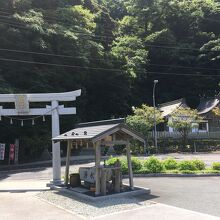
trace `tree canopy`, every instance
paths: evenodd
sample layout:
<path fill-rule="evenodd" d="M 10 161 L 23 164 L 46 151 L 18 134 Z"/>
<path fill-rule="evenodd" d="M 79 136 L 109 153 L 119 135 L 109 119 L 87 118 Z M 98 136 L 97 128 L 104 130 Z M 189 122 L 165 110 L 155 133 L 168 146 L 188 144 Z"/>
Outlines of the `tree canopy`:
<path fill-rule="evenodd" d="M 66 130 L 72 127 L 75 121 L 87 121 L 105 119 L 115 117 L 123 117 L 131 113 L 131 106 L 139 106 L 143 103 L 152 104 L 152 94 L 153 80 L 156 79 L 160 81 L 157 91 L 156 101 L 160 103 L 179 98 L 184 96 L 193 107 L 196 107 L 200 95 L 214 96 L 218 88 L 220 68 L 219 69 L 220 55 L 220 0 L 213 0 L 97 0 L 0 0 L 0 93 L 62 92 L 82 88 L 82 95 L 77 104 L 77 116 L 63 121 L 62 129 Z M 25 132 L 15 127 L 14 136 L 22 136 Z M 13 129 L 6 124 L 3 129 Z M 39 135 L 38 128 L 33 133 Z"/>
<path fill-rule="evenodd" d="M 189 133 L 193 131 L 191 130 L 194 128 L 198 128 L 199 124 L 202 120 L 203 119 L 199 114 L 198 116 L 198 111 L 193 109 L 180 107 L 172 113 L 170 117 L 168 122 L 168 126 L 173 128 L 178 132 L 180 133 L 183 139 L 183 147 L 185 147 Z"/>
<path fill-rule="evenodd" d="M 133 108 L 133 115 L 129 115 L 126 119 L 126 123 L 130 126 L 135 130 L 138 131 L 144 135 L 147 136 L 149 131 L 153 128 L 154 124 L 154 108 L 143 104 L 140 108 L 134 107 Z M 158 124 L 164 121 L 161 113 L 159 110 L 155 109 L 155 119 L 156 124 Z"/>

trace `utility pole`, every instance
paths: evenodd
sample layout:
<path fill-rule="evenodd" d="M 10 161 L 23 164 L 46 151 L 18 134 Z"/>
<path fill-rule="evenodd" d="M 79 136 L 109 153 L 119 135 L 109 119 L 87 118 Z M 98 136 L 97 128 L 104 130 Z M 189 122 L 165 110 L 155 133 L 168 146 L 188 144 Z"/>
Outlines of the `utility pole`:
<path fill-rule="evenodd" d="M 156 111 L 155 96 L 155 89 L 156 85 L 159 81 L 158 80 L 154 80 L 153 91 L 153 100 L 154 114 L 154 141 L 155 143 L 156 153 L 158 153 L 157 139 L 157 135 L 156 122 Z"/>

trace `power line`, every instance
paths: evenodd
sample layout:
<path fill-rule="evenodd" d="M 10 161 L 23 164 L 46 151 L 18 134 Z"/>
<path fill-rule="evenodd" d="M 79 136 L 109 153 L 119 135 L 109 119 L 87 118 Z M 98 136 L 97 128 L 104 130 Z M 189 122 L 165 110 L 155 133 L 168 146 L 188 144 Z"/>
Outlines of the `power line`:
<path fill-rule="evenodd" d="M 60 57 L 65 58 L 84 59 L 86 58 L 92 60 L 106 60 L 104 59 L 99 58 L 95 59 L 97 58 L 86 57 L 78 56 L 74 56 L 59 54 L 46 53 L 42 52 L 27 51 L 23 50 L 10 49 L 4 48 L 0 48 L 0 51 L 12 52 L 19 53 L 33 54 L 38 55 L 49 56 Z"/>
<path fill-rule="evenodd" d="M 26 25 L 30 26 L 29 27 L 33 25 L 34 24 L 27 24 L 23 25 L 23 24 L 12 22 L 14 23 L 5 22 L 7 21 L 1 21 L 0 19 L 0 23 L 1 23 L 12 26 L 13 27 L 19 28 L 22 29 L 31 31 L 30 30 L 28 27 L 24 26 Z M 104 37 L 104 34 L 103 36 L 99 35 L 94 35 L 87 33 L 85 33 L 73 30 L 73 33 L 78 34 L 80 36 L 87 36 L 93 38 L 99 38 L 94 40 L 98 40 L 100 38 Z M 105 39 L 106 40 L 102 39 L 100 40 L 103 42 L 112 43 L 112 41 Z"/>
<path fill-rule="evenodd" d="M 0 48 L 0 51 L 12 52 L 17 53 L 22 53 L 38 55 L 47 56 L 62 57 L 62 58 L 85 59 L 95 60 L 102 61 L 106 61 L 106 59 L 102 59 L 87 57 L 77 56 L 73 56 L 58 54 L 47 53 L 31 51 L 19 50 L 14 49 Z M 212 68 L 194 67 L 185 66 L 179 65 L 173 65 L 155 64 L 149 63 L 148 66 L 157 66 L 168 67 L 181 68 L 190 69 L 207 70 L 220 71 L 220 69 Z"/>
<path fill-rule="evenodd" d="M 122 70 L 118 69 L 114 69 L 100 68 L 86 67 L 78 66 L 74 66 L 62 64 L 48 63 L 37 62 L 33 61 L 21 60 L 10 59 L 0 58 L 0 61 L 15 62 L 26 63 L 30 64 L 45 65 L 61 67 L 77 68 L 86 69 L 100 70 L 111 71 L 118 72 L 122 72 Z M 165 75 L 185 76 L 202 77 L 220 77 L 220 74 L 197 74 L 187 73 L 181 74 L 183 73 L 178 73 L 160 72 L 146 71 L 146 74 L 150 74 Z"/>
<path fill-rule="evenodd" d="M 99 35 L 91 33 L 86 33 L 78 30 L 74 30 L 75 33 L 77 33 L 90 36 L 100 38 L 107 38 L 112 39 L 114 40 L 115 38 L 111 35 Z M 54 21 L 57 21 L 67 25 L 71 26 L 71 28 L 73 28 L 72 24 L 69 22 L 65 21 L 65 22 L 62 20 L 57 19 Z M 5 18 L 11 19 L 11 17 L 4 16 L 0 15 L 0 17 L 4 17 Z M 45 20 L 55 20 L 53 19 L 48 18 L 50 19 L 48 19 L 47 16 L 42 16 L 45 18 L 47 19 Z M 22 25 L 18 22 L 12 22 L 19 25 Z M 78 28 L 76 25 L 75 28 Z M 0 12 L 1 14 L 1 10 Z M 0 18 L 1 19 L 3 18 Z"/>
<path fill-rule="evenodd" d="M 167 46 L 161 45 L 149 44 L 145 44 L 145 46 L 159 48 L 171 49 L 184 50 L 198 51 L 201 52 L 201 48 L 185 47 L 179 47 Z M 109 35 L 96 35 L 95 33 L 95 35 L 91 33 L 85 33 L 81 31 L 75 30 L 72 31 L 75 33 L 81 34 L 86 36 L 90 36 L 94 38 L 109 38 L 113 40 L 117 40 L 115 39 L 117 38 Z M 101 40 L 107 42 L 112 43 L 112 41 L 105 39 L 105 40 L 103 39 Z M 58 19 L 55 20 L 60 21 L 64 24 L 68 24 L 67 23 Z M 202 50 L 203 51 L 209 52 L 213 52 L 215 51 L 207 50 Z M 22 25 L 22 24 L 14 22 L 13 23 L 15 24 Z M 50 18 L 49 18 L 49 20 L 54 20 Z M 174 44 L 169 44 L 172 45 Z M 1 10 L 0 12 L 1 14 Z M 7 24 L 9 24 L 8 22 Z M 165 43 L 164 41 L 163 43 Z"/>
<path fill-rule="evenodd" d="M 176 73 L 164 72 L 158 72 L 148 71 L 145 73 L 160 75 L 167 75 L 182 76 L 186 76 L 201 77 L 220 77 L 220 74 L 209 74 L 211 75 L 205 74 L 195 74 L 185 73 L 183 74 L 179 73 L 181 74 Z"/>
<path fill-rule="evenodd" d="M 220 20 L 209 18 L 204 18 L 202 19 L 214 22 L 219 22 L 220 24 Z"/>
<path fill-rule="evenodd" d="M 209 68 L 197 67 L 193 67 L 178 65 L 171 65 L 157 64 L 150 64 L 152 63 L 146 65 L 152 66 L 156 66 L 169 67 L 180 68 L 191 69 L 206 70 L 220 71 L 220 69 L 213 68 Z"/>
<path fill-rule="evenodd" d="M 16 27 L 17 26 L 19 28 L 24 28 L 29 29 L 23 24 L 15 21 L 7 20 L 9 19 L 0 18 L 0 22 L 3 23 L 10 25 L 12 25 Z M 25 25 L 29 25 L 31 24 L 27 24 Z"/>
<path fill-rule="evenodd" d="M 57 18 L 46 15 L 42 13 L 44 17 L 50 20 L 58 21 L 60 22 L 64 22 L 64 20 L 57 19 Z M 10 12 L 8 11 L 12 12 L 11 11 L 7 9 L 5 8 L 0 8 L 0 13 L 6 14 L 8 15 L 12 15 L 12 13 L 8 13 Z M 206 20 L 216 22 L 220 22 L 220 20 L 216 19 L 210 18 L 201 17 L 202 20 Z M 103 13 L 107 13 L 106 12 L 102 10 L 102 9 L 99 4 L 94 1 L 93 0 L 93 4 L 99 8 L 99 10 L 103 12 Z M 25 11 L 21 11 L 18 10 L 14 11 L 13 12 L 13 13 L 17 13 L 18 12 L 22 13 Z M 104 5 L 100 5 L 103 7 L 105 7 Z M 106 7 L 105 9 L 107 10 Z M 6 12 L 7 10 L 8 12 Z M 2 11 L 3 10 L 5 11 Z"/>
<path fill-rule="evenodd" d="M 150 44 L 145 44 L 145 46 L 159 48 L 170 49 L 185 50 L 189 50 L 200 51 L 200 52 L 202 51 L 198 48 L 192 48 L 176 47 L 164 46 L 160 45 Z M 7 25 L 11 25 L 11 26 L 23 29 L 30 30 L 30 29 L 24 26 L 17 26 L 14 24 L 13 24 L 6 22 L 0 20 L 0 23 L 7 24 Z M 91 36 L 90 34 L 86 34 L 79 32 L 77 32 L 73 30 L 74 33 L 76 33 L 86 36 L 90 36 L 95 38 L 100 36 L 96 35 Z M 107 42 L 112 43 L 112 41 L 109 41 L 105 39 L 105 40 L 102 39 L 103 42 Z M 202 50 L 208 52 L 212 52 L 214 51 L 208 50 Z M 20 24 L 18 23 L 18 25 L 22 25 Z M 104 37 L 104 35 L 101 36 Z M 29 23 L 28 25 L 30 25 Z"/>
<path fill-rule="evenodd" d="M 0 17 L 7 18 L 7 19 L 12 18 L 12 17 L 4 15 L 2 15 L 0 14 Z M 1 14 L 3 12 L 0 11 Z"/>
<path fill-rule="evenodd" d="M 3 24 L 5 22 L 7 24 L 12 24 L 25 27 L 24 24 L 20 23 L 16 21 L 3 18 L 0 18 L 2 20 L 0 20 Z"/>
<path fill-rule="evenodd" d="M 1 10 L 6 10 L 8 9 L 0 8 L 1 9 L 0 12 L 1 13 L 8 15 L 13 15 L 11 13 L 3 11 Z"/>
<path fill-rule="evenodd" d="M 68 21 L 60 20 L 60 19 L 48 17 L 47 15 L 43 14 L 43 17 L 48 19 L 49 20 L 61 22 L 61 23 L 66 24 L 68 23 Z M 97 36 L 109 38 L 115 39 L 116 37 L 111 36 L 113 35 L 94 35 L 92 36 Z M 176 43 L 159 42 L 157 43 L 161 43 L 163 44 L 165 43 L 167 45 L 176 45 Z M 7 12 L 4 12 L 0 11 L 0 13 L 5 13 Z M 13 14 L 7 13 L 9 15 L 11 15 Z M 10 18 L 7 16 L 2 16 L 5 17 Z M 78 32 L 81 33 L 85 33 L 83 32 Z M 112 42 L 110 41 L 105 41 L 108 42 Z M 72 24 L 70 23 L 69 23 L 70 25 Z M 0 16 L 1 18 L 1 14 Z M 187 43 L 186 41 L 185 43 Z"/>
<path fill-rule="evenodd" d="M 214 52 L 210 50 L 205 50 L 201 51 L 201 49 L 199 48 L 194 48 L 190 47 L 192 48 L 186 47 L 177 47 L 165 46 L 161 45 L 149 44 L 145 44 L 145 46 L 153 47 L 158 48 L 170 49 L 183 50 L 188 50 L 195 51 L 204 52 L 204 51 L 207 52 Z"/>
<path fill-rule="evenodd" d="M 0 8 L 0 12 L 6 14 L 10 15 L 13 14 L 11 13 L 12 11 L 11 10 L 4 8 Z M 103 12 L 103 13 L 107 13 L 101 9 L 103 8 L 101 8 L 102 7 L 103 7 L 107 10 L 105 6 L 103 5 L 101 5 L 101 7 L 100 6 L 99 4 L 94 1 L 92 3 L 99 8 L 99 10 Z M 203 20 L 207 20 L 216 22 L 220 22 L 220 20 L 211 18 L 199 17 Z M 45 17 L 47 17 L 54 20 L 60 21 L 62 21 L 58 19 L 53 17 L 47 16 Z M 17 9 L 15 10 L 17 11 L 13 11 L 14 14 L 14 12 L 19 11 L 17 12 L 22 12 L 24 11 L 20 11 Z M 5 11 L 2 11 L 3 10 Z M 6 12 L 7 11 L 9 12 Z"/>
<path fill-rule="evenodd" d="M 30 29 L 24 26 L 20 26 L 9 23 L 5 22 L 0 20 L 0 23 L 9 25 L 13 27 L 22 29 L 26 30 L 30 30 Z"/>
<path fill-rule="evenodd" d="M 71 65 L 62 64 L 50 63 L 39 62 L 24 60 L 10 59 L 4 58 L 0 58 L 0 61 L 15 62 L 31 64 L 42 65 L 54 66 L 58 67 L 75 68 L 84 69 L 101 70 L 116 72 L 123 71 L 119 69 L 111 69 L 103 68 L 87 67 Z"/>

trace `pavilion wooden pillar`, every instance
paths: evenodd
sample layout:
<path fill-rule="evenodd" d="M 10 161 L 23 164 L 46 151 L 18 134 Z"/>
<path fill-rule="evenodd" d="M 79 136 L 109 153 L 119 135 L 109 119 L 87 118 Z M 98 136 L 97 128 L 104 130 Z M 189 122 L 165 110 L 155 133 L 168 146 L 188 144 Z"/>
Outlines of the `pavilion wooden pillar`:
<path fill-rule="evenodd" d="M 127 157 L 128 168 L 129 178 L 129 183 L 130 187 L 133 191 L 134 188 L 133 179 L 133 174 L 131 160 L 130 145 L 129 141 L 126 145 Z"/>
<path fill-rule="evenodd" d="M 101 154 L 101 150 L 100 141 L 99 141 L 95 143 L 95 166 L 96 170 L 95 175 L 95 186 L 96 188 L 95 195 L 99 195 L 101 190 L 100 177 L 100 168 Z"/>
<path fill-rule="evenodd" d="M 71 153 L 72 141 L 70 140 L 68 140 L 67 145 L 67 151 L 66 162 L 65 177 L 65 185 L 68 186 L 69 180 L 69 173 L 70 159 Z"/>

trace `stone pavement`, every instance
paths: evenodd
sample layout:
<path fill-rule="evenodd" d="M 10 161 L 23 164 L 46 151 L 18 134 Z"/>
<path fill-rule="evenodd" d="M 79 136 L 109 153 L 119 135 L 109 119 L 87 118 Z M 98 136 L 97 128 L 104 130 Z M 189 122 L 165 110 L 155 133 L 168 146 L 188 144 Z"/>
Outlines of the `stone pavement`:
<path fill-rule="evenodd" d="M 80 220 L 81 218 L 66 211 L 62 209 L 58 208 L 53 205 L 46 203 L 35 196 L 41 191 L 47 190 L 45 181 L 0 181 L 0 219 L 3 220 L 61 220 L 59 219 L 66 220 Z"/>

